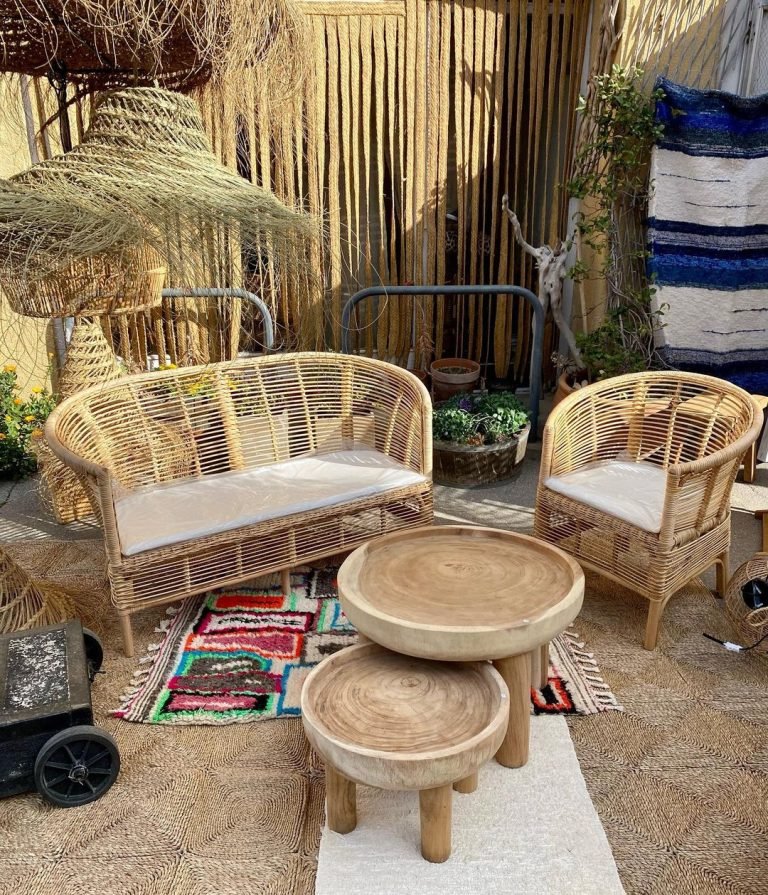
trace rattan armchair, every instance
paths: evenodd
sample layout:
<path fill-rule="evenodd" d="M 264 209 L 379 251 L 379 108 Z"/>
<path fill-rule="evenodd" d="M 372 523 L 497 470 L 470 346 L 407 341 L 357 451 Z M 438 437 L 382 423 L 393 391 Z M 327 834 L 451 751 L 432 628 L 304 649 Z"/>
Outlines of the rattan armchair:
<path fill-rule="evenodd" d="M 413 375 L 392 365 L 361 357 L 320 353 L 274 355 L 128 377 L 89 388 L 63 401 L 48 418 L 45 435 L 52 450 L 82 478 L 103 525 L 112 599 L 121 619 L 126 654 L 133 654 L 130 613 L 272 572 L 282 571 L 283 588 L 289 587 L 289 568 L 346 551 L 382 533 L 432 522 L 431 443 L 431 404 L 426 389 Z"/>
<path fill-rule="evenodd" d="M 651 372 L 614 377 L 575 392 L 553 410 L 545 424 L 535 518 L 535 535 L 567 551 L 583 565 L 646 597 L 650 602 L 644 643 L 645 649 L 655 649 L 661 616 L 670 597 L 690 580 L 717 563 L 717 589 L 722 596 L 727 585 L 730 536 L 730 492 L 743 456 L 760 432 L 763 414 L 750 394 L 722 380 L 706 376 L 674 372 Z"/>

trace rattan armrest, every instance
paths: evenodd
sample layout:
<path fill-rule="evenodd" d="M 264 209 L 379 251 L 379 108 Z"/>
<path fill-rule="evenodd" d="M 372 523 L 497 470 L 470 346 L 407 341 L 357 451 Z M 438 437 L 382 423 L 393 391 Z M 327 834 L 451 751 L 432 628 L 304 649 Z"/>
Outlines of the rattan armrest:
<path fill-rule="evenodd" d="M 98 480 L 109 477 L 110 473 L 107 467 L 103 466 L 74 453 L 59 440 L 57 433 L 58 421 L 64 405 L 62 404 L 55 408 L 48 418 L 44 428 L 44 436 L 53 453 L 78 473 L 90 476 Z"/>
<path fill-rule="evenodd" d="M 753 399 L 755 407 L 755 416 L 749 429 L 739 438 L 731 444 L 724 448 L 700 459 L 692 461 L 670 465 L 667 471 L 669 477 L 680 478 L 688 475 L 697 474 L 719 467 L 733 460 L 742 458 L 746 452 L 759 436 L 763 425 L 763 413 L 757 401 Z"/>

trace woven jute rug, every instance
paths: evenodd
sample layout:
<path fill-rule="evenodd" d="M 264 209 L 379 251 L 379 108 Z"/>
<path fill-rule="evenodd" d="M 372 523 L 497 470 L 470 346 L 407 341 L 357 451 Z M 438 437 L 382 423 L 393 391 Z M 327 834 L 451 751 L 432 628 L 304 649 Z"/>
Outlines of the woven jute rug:
<path fill-rule="evenodd" d="M 128 724 L 110 715 L 135 670 L 136 660 L 122 657 L 118 627 L 107 601 L 100 542 L 5 545 L 17 561 L 74 594 L 83 620 L 103 637 L 108 652 L 104 670 L 92 687 L 97 722 L 116 736 L 122 757 L 121 776 L 104 799 L 73 811 L 49 808 L 34 794 L 0 800 L 0 894 L 5 895 L 129 895 L 313 895 L 325 791 L 322 768 L 307 745 L 298 718 L 214 727 Z M 768 664 L 764 656 L 730 654 L 700 636 L 703 631 L 733 639 L 723 607 L 703 586 L 694 584 L 675 596 L 666 610 L 657 651 L 648 653 L 640 646 L 648 603 L 589 575 L 584 607 L 576 625 L 625 711 L 566 718 L 588 789 L 612 848 L 624 888 L 631 895 L 750 895 L 768 892 L 765 843 L 768 836 Z M 163 609 L 135 615 L 137 649 L 142 653 L 155 640 Z M 550 779 L 556 786 L 558 768 L 551 768 Z"/>
<path fill-rule="evenodd" d="M 299 716 L 302 684 L 310 670 L 325 657 L 357 641 L 357 633 L 343 614 L 336 585 L 336 566 L 291 574 L 291 595 L 284 595 L 279 586 L 249 587 L 218 591 L 186 601 L 180 609 L 172 608 L 156 630 L 163 639 L 150 645 L 133 676 L 132 684 L 114 715 L 125 720 L 158 724 L 231 724 Z M 551 643 L 548 683 L 541 691 L 532 691 L 532 710 L 537 714 L 587 714 L 620 708 L 608 685 L 601 678 L 597 662 L 575 631 L 567 631 Z"/>

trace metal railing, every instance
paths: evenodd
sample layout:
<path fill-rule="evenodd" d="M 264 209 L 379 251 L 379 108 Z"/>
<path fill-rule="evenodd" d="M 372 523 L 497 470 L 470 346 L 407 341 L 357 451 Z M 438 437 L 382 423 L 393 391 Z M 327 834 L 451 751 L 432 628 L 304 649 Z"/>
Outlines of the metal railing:
<path fill-rule="evenodd" d="M 535 326 L 531 361 L 529 405 L 531 421 L 531 439 L 538 439 L 538 422 L 542 372 L 544 325 L 545 315 L 543 306 L 536 295 L 526 288 L 512 285 L 496 284 L 498 285 L 461 285 L 389 286 L 375 286 L 364 289 L 354 294 L 345 304 L 342 314 L 342 352 L 349 353 L 350 320 L 356 305 L 367 298 L 376 297 L 403 296 L 417 297 L 422 296 L 512 295 L 522 298 L 530 304 L 533 309 Z"/>
<path fill-rule="evenodd" d="M 164 288 L 161 293 L 163 298 L 240 298 L 248 301 L 258 309 L 263 319 L 264 331 L 264 347 L 267 352 L 274 348 L 274 325 L 269 309 L 262 299 L 253 293 L 241 288 L 207 287 L 197 287 L 185 288 Z"/>

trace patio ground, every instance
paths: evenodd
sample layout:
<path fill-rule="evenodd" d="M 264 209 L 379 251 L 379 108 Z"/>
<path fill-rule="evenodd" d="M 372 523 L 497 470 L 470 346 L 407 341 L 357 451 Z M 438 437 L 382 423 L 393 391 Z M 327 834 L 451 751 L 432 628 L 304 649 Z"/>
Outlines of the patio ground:
<path fill-rule="evenodd" d="M 78 599 L 84 618 L 105 637 L 110 656 L 95 691 L 98 721 L 117 735 L 124 768 L 110 798 L 73 813 L 47 809 L 35 798 L 16 798 L 0 804 L 0 893 L 58 895 L 87 891 L 111 893 L 268 893 L 272 895 L 309 895 L 312 891 L 323 804 L 323 776 L 304 741 L 298 720 L 227 727 L 168 728 L 128 724 L 109 717 L 137 662 L 122 657 L 101 574 L 98 530 L 85 524 L 64 529 L 51 522 L 40 508 L 32 482 L 0 490 L 0 537 L 23 561 L 81 593 Z M 694 582 L 672 600 L 665 614 L 658 649 L 649 653 L 640 646 L 648 603 L 590 574 L 584 606 L 576 625 L 626 712 L 570 718 L 570 730 L 589 791 L 607 833 L 626 892 L 647 895 L 743 895 L 768 892 L 763 842 L 768 834 L 768 663 L 764 657 L 732 654 L 702 637 L 704 631 L 726 638 L 734 636 L 722 606 L 707 588 L 713 581 Z M 470 522 L 523 531 L 531 529 L 539 451 L 533 445 L 517 479 L 501 486 L 463 490 L 436 487 L 436 507 L 440 523 Z M 768 468 L 761 468 L 755 485 L 735 484 L 732 569 L 759 548 L 759 526 L 751 512 L 768 504 Z M 152 639 L 162 609 L 137 616 L 137 650 L 140 655 Z"/>

